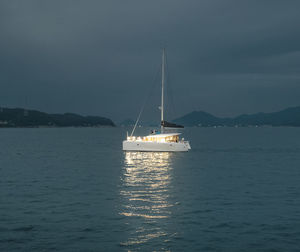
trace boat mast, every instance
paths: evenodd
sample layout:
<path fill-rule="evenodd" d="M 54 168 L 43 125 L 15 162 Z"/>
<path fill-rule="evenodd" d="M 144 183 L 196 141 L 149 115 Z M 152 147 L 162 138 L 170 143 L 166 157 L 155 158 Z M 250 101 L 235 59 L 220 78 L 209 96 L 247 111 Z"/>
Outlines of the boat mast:
<path fill-rule="evenodd" d="M 164 125 L 163 127 L 164 115 L 164 86 L 165 72 L 165 68 L 164 70 L 165 64 L 165 48 L 163 48 L 162 59 L 162 79 L 161 96 L 161 133 L 163 133 Z"/>

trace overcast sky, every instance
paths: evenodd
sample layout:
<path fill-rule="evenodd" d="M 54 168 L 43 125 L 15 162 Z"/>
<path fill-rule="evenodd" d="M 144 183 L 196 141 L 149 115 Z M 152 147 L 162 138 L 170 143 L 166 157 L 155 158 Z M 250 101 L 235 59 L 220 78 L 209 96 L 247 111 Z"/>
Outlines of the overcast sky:
<path fill-rule="evenodd" d="M 279 110 L 289 106 L 300 106 L 300 1 L 226 0 L 131 0 L 86 0 L 78 1 L 56 0 L 46 1 L 0 0 L 0 107 L 25 107 L 50 112 L 72 112 L 84 114 L 106 116 L 118 121 L 127 118 L 135 118 L 151 88 L 158 80 L 157 73 L 161 59 L 161 50 L 164 45 L 167 49 L 169 79 L 168 85 L 172 87 L 173 107 L 172 117 L 176 117 L 195 110 L 203 110 L 219 116 L 226 116 L 263 111 L 267 112 Z M 153 88 L 154 93 L 147 106 L 152 108 L 153 112 L 159 118 L 158 104 L 159 92 L 158 88 Z"/>

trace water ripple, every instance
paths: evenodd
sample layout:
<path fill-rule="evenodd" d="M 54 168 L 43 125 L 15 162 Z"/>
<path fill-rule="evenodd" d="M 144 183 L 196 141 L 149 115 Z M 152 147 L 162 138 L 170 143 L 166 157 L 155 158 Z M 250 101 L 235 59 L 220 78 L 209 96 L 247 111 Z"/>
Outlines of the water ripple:
<path fill-rule="evenodd" d="M 128 218 L 129 225 L 133 225 L 135 231 L 131 232 L 127 240 L 121 243 L 122 246 L 132 246 L 149 242 L 149 241 L 160 237 L 165 236 L 167 242 L 169 234 L 156 222 L 160 219 L 167 219 L 171 217 L 173 204 L 169 200 L 169 187 L 171 180 L 171 153 L 125 153 L 123 175 L 122 180 L 123 184 L 120 193 L 123 199 L 123 207 L 119 214 Z M 144 228 L 143 220 L 147 221 L 151 226 Z M 155 232 L 153 232 L 153 226 L 155 226 Z M 138 218 L 141 222 L 137 222 Z"/>

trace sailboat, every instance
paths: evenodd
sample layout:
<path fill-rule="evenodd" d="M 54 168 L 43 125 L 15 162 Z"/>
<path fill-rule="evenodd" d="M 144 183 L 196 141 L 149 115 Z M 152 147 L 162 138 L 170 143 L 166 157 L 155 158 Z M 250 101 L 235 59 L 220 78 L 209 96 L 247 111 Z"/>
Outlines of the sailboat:
<path fill-rule="evenodd" d="M 170 133 L 166 132 L 166 128 L 183 128 L 183 126 L 168 122 L 164 120 L 164 93 L 165 71 L 165 49 L 163 49 L 162 58 L 162 69 L 161 92 L 161 104 L 160 108 L 161 112 L 161 123 L 160 132 L 156 131 L 152 131 L 151 135 L 143 136 L 133 136 L 134 131 L 137 125 L 138 119 L 135 124 L 132 132 L 129 137 L 127 133 L 127 139 L 123 141 L 123 151 L 138 151 L 161 152 L 185 152 L 191 149 L 189 142 L 179 137 L 181 133 Z"/>

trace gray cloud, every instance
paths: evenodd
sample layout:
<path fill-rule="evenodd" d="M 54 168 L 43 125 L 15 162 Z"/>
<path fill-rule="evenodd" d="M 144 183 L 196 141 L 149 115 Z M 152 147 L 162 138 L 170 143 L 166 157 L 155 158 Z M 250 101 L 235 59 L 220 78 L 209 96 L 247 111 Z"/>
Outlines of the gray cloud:
<path fill-rule="evenodd" d="M 300 33 L 298 27 L 300 20 L 298 13 L 300 5 L 297 1 L 223 1 L 219 0 L 189 1 L 170 0 L 158 1 L 7 1 L 0 1 L 0 106 L 26 106 L 51 112 L 63 112 L 67 111 L 108 116 L 116 120 L 136 116 L 157 71 L 160 61 L 162 46 L 167 46 L 169 70 L 175 105 L 174 117 L 198 108 L 220 115 L 232 115 L 245 112 L 272 111 L 289 106 L 299 105 L 300 90 L 298 69 L 300 65 Z M 156 118 L 157 109 L 149 110 L 149 117 Z M 158 98 L 152 98 L 153 107 L 158 107 Z"/>

